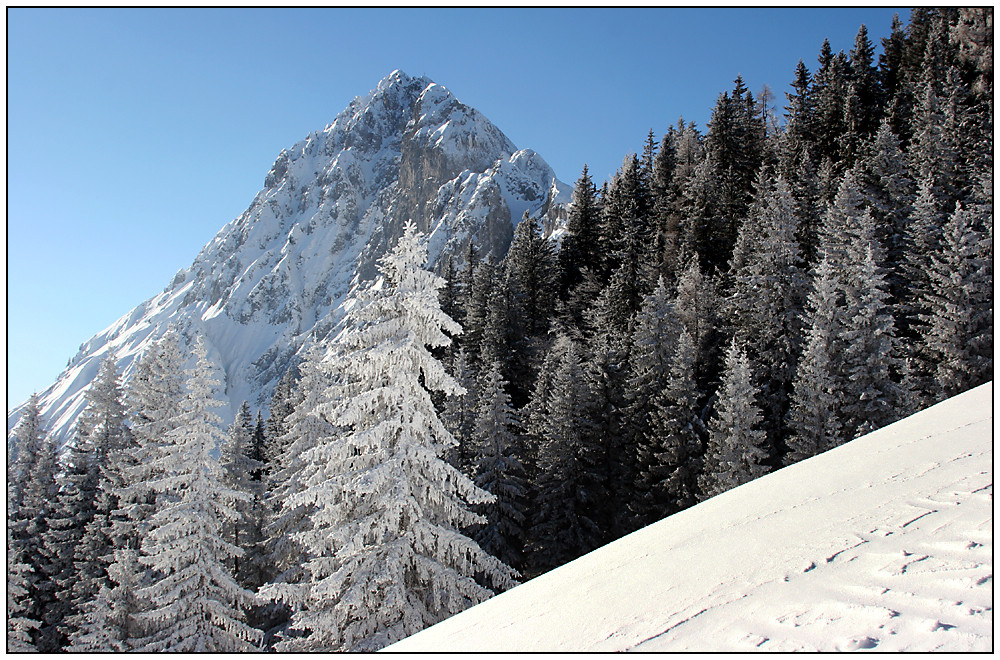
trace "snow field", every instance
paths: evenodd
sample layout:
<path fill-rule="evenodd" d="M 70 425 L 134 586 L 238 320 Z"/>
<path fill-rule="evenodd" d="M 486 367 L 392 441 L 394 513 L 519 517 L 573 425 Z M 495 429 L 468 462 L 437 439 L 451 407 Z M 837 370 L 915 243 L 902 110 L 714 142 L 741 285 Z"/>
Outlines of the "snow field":
<path fill-rule="evenodd" d="M 636 532 L 387 648 L 386 651 L 837 651 L 871 649 L 881 651 L 993 651 L 992 498 L 992 382 L 852 442 L 732 490 Z"/>

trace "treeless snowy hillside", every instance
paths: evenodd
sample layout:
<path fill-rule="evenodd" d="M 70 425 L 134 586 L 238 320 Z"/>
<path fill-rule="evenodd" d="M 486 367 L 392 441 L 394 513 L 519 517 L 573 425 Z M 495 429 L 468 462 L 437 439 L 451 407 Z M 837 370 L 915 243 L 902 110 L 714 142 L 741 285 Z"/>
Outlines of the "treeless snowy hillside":
<path fill-rule="evenodd" d="M 989 651 L 993 650 L 992 491 L 992 382 L 868 435 L 725 493 L 632 534 L 385 649 L 391 651 L 825 651 L 868 649 L 883 651 Z"/>

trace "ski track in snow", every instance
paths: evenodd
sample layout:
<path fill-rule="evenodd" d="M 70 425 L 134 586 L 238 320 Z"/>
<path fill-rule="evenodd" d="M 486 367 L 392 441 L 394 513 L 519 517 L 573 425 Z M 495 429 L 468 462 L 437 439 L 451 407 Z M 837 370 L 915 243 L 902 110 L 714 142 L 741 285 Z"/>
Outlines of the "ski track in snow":
<path fill-rule="evenodd" d="M 993 622 L 992 523 L 992 384 L 988 384 L 827 453 L 766 476 L 639 531 L 386 649 L 392 651 L 849 651 L 991 651 Z"/>

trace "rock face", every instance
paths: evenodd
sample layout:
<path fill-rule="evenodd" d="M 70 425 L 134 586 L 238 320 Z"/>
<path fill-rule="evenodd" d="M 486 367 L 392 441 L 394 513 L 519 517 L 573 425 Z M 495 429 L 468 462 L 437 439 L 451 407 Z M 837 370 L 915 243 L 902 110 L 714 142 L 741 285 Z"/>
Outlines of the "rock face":
<path fill-rule="evenodd" d="M 310 336 L 326 334 L 342 316 L 340 307 L 354 278 L 373 279 L 377 261 L 394 243 L 408 219 L 429 235 L 430 266 L 438 267 L 451 255 L 460 261 L 470 240 L 497 260 L 506 253 L 516 224 L 526 211 L 554 230 L 562 225 L 572 189 L 559 181 L 544 160 L 531 150 L 517 150 L 507 137 L 476 110 L 460 103 L 448 90 L 424 77 L 414 78 L 395 70 L 366 97 L 358 97 L 330 125 L 280 153 L 252 204 L 205 246 L 189 268 L 180 271 L 164 291 L 132 310 L 100 334 L 85 342 L 57 381 L 40 396 L 44 420 L 61 441 L 67 440 L 85 403 L 84 395 L 105 356 L 111 352 L 128 379 L 137 357 L 173 323 L 189 338 L 202 333 L 210 342 L 210 354 L 224 371 L 226 396 L 234 410 L 245 399 L 258 408 L 265 406 L 275 383 Z M 8 415 L 8 431 L 18 421 L 19 408 Z"/>

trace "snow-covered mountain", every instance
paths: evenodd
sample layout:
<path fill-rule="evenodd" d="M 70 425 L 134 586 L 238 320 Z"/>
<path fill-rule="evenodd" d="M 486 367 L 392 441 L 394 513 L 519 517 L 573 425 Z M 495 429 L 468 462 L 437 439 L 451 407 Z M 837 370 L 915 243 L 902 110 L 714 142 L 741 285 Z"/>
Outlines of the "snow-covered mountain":
<path fill-rule="evenodd" d="M 993 651 L 992 382 L 837 448 L 753 481 L 647 527 L 384 649 L 389 652 L 544 651 L 825 651 L 871 649 L 881 651 Z"/>
<path fill-rule="evenodd" d="M 174 322 L 190 337 L 196 332 L 208 338 L 211 355 L 224 369 L 226 394 L 233 408 L 245 400 L 262 407 L 294 354 L 313 333 L 325 333 L 341 317 L 340 307 L 354 277 L 373 278 L 377 259 L 394 244 L 408 218 L 429 235 L 431 265 L 450 255 L 462 256 L 470 239 L 496 259 L 504 256 L 516 224 L 527 210 L 551 229 L 560 227 L 571 192 L 539 155 L 530 150 L 518 150 L 503 133 L 476 110 L 460 103 L 446 88 L 424 77 L 414 78 L 396 70 L 365 97 L 358 97 L 330 125 L 280 153 L 254 200 L 244 213 L 224 227 L 187 269 L 181 270 L 165 289 L 86 342 L 54 384 L 39 396 L 43 418 L 59 439 L 65 441 L 85 403 L 84 395 L 104 356 L 112 351 L 127 379 L 138 356 Z M 19 419 L 19 408 L 8 415 L 8 431 Z"/>

